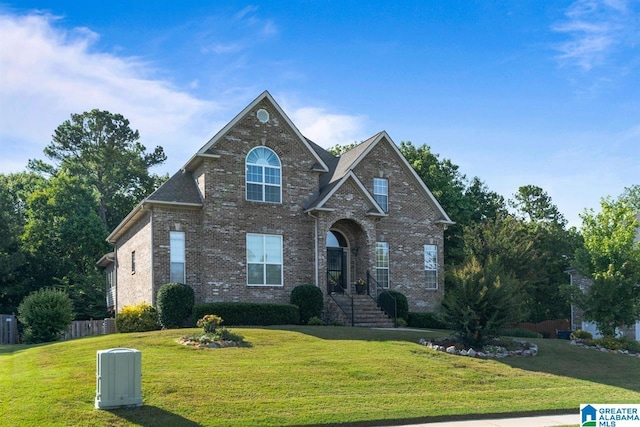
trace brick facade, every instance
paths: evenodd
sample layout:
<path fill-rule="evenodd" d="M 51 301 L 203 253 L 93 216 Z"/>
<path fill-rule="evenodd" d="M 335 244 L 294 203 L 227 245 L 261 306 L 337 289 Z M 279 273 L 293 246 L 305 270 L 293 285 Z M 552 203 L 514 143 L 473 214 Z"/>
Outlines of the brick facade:
<path fill-rule="evenodd" d="M 443 295 L 443 234 L 445 226 L 451 222 L 437 202 L 405 161 L 386 133 L 381 133 L 339 158 L 334 157 L 302 136 L 266 91 L 252 103 L 210 141 L 169 181 L 143 202 L 109 237 L 116 249 L 117 289 L 117 311 L 126 305 L 143 301 L 154 303 L 158 288 L 169 281 L 170 263 L 169 234 L 172 230 L 185 232 L 186 258 L 186 283 L 194 288 L 197 302 L 235 301 L 287 303 L 292 289 L 301 284 L 315 284 L 325 291 L 327 262 L 326 237 L 328 230 L 338 232 L 346 239 L 347 283 L 375 273 L 375 242 L 389 243 L 390 288 L 406 294 L 412 311 L 435 311 Z M 255 286 L 247 284 L 246 237 L 248 233 L 283 236 L 283 282 L 281 286 Z M 247 201 L 245 183 L 245 159 L 251 150 L 260 146 L 270 148 L 281 162 L 281 203 Z M 424 244 L 435 244 L 438 249 L 438 289 L 425 289 Z M 389 212 L 382 211 L 373 198 L 373 177 L 388 179 Z M 136 250 L 136 272 L 132 275 L 126 260 Z M 256 114 L 262 108 L 269 113 L 269 121 L 259 121 Z"/>

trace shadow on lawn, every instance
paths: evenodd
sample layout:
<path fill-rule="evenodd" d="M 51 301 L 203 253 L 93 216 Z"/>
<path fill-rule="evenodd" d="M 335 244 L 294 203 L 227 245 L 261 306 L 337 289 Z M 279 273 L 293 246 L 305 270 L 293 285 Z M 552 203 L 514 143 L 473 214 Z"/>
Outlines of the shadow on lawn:
<path fill-rule="evenodd" d="M 147 405 L 144 406 L 132 408 L 110 410 L 109 412 L 118 417 L 124 419 L 133 424 L 144 426 L 172 426 L 191 426 L 193 427 L 202 425 L 173 413 L 158 407 Z"/>
<path fill-rule="evenodd" d="M 268 327 L 272 329 L 285 330 L 302 333 L 308 335 L 327 340 L 351 340 L 374 341 L 407 341 L 417 343 L 420 338 L 431 338 L 449 335 L 450 331 L 432 330 L 426 330 L 395 328 L 383 329 L 360 327 L 338 326 L 295 326 L 294 325 Z"/>
<path fill-rule="evenodd" d="M 499 361 L 514 368 L 583 380 L 626 389 L 640 393 L 640 358 L 624 355 L 607 353 L 591 349 L 586 349 L 571 345 L 568 340 L 548 339 L 533 340 L 539 345 L 539 352 L 537 356 L 530 358 L 507 358 Z"/>

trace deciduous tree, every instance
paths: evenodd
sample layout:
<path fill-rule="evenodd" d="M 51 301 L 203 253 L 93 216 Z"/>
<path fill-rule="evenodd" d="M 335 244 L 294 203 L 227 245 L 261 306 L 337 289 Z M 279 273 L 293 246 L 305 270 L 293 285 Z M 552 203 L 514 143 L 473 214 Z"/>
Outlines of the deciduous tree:
<path fill-rule="evenodd" d="M 27 200 L 26 223 L 22 241 L 23 248 L 27 256 L 28 266 L 25 279 L 37 287 L 56 287 L 66 290 L 74 302 L 74 307 L 78 318 L 97 317 L 104 315 L 106 308 L 104 280 L 98 273 L 95 261 L 109 249 L 105 239 L 107 234 L 94 207 L 94 198 L 91 190 L 85 186 L 79 178 L 69 176 L 62 171 L 57 176 L 50 179 L 46 186 L 33 192 Z"/>
<path fill-rule="evenodd" d="M 640 185 L 628 188 L 617 200 L 609 197 L 601 199 L 601 211 L 596 213 L 592 210 L 587 210 L 581 215 L 584 246 L 576 251 L 576 266 L 579 272 L 593 279 L 592 283 L 578 301 L 584 310 L 584 315 L 587 320 L 594 321 L 602 334 L 606 336 L 614 336 L 616 329 L 626 325 L 631 325 L 640 319 L 640 241 L 638 241 L 640 208 Z"/>

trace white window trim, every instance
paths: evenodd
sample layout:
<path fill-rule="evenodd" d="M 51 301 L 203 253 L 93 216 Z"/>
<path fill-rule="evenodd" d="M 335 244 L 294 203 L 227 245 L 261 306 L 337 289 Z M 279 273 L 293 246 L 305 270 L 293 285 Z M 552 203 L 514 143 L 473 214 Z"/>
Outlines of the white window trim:
<path fill-rule="evenodd" d="M 245 158 L 245 200 L 252 202 L 278 204 L 282 204 L 282 189 L 283 185 L 282 170 L 282 162 L 276 152 L 269 148 L 264 146 L 257 146 L 248 152 Z M 279 201 L 266 201 L 266 187 L 277 187 L 275 185 L 265 183 L 265 167 L 279 170 L 279 180 L 280 182 L 277 186 L 279 189 Z M 279 165 L 278 167 L 270 165 L 265 165 L 254 163 L 248 163 L 247 159 L 252 152 L 260 148 L 268 150 L 274 154 L 278 161 Z M 263 168 L 262 175 L 262 182 L 248 182 L 248 166 L 250 165 L 259 166 Z M 262 196 L 261 200 L 250 199 L 248 196 L 249 190 L 249 184 L 260 185 L 262 189 Z"/>
<path fill-rule="evenodd" d="M 186 284 L 186 233 L 182 231 L 170 231 L 170 246 L 169 279 L 170 282 L 175 282 L 172 277 L 172 273 L 171 268 L 172 264 L 177 264 L 181 263 L 183 266 L 182 270 L 183 274 L 182 280 L 178 283 Z M 173 248 L 171 245 L 172 238 L 171 237 L 173 235 L 178 235 L 178 234 L 182 236 L 184 247 L 184 252 L 182 255 L 183 261 L 173 261 L 172 258 L 177 250 L 177 248 Z"/>
<path fill-rule="evenodd" d="M 380 270 L 387 270 L 387 281 L 386 286 L 382 285 L 383 289 L 389 289 L 390 287 L 390 264 L 391 266 L 390 257 L 390 252 L 389 243 L 387 242 L 376 242 L 376 253 L 377 251 L 378 244 L 384 244 L 386 245 L 387 253 L 387 267 L 378 267 L 378 261 L 377 252 L 376 255 L 376 282 L 378 278 L 377 271 Z"/>
<path fill-rule="evenodd" d="M 246 282 L 247 286 L 256 287 L 284 287 L 284 260 L 283 239 L 283 235 L 273 234 L 251 233 L 247 233 L 245 239 L 245 244 L 246 248 L 245 252 L 246 272 Z M 248 243 L 247 241 L 249 236 L 258 236 L 262 238 L 263 248 L 263 252 L 266 252 L 265 247 L 265 237 L 278 237 L 280 240 L 280 255 L 281 261 L 279 264 L 275 263 L 261 262 L 255 262 L 249 263 L 247 251 L 248 251 Z M 263 281 L 265 283 L 267 274 L 266 269 L 266 265 L 280 265 L 280 284 L 271 284 L 263 283 L 261 284 L 249 283 L 249 264 L 262 264 L 263 268 Z"/>
<path fill-rule="evenodd" d="M 380 178 L 374 177 L 373 183 L 374 193 L 373 191 L 374 197 L 376 201 L 380 206 L 385 213 L 387 213 L 389 209 L 389 183 L 388 179 L 384 178 Z M 387 192 L 383 193 L 376 192 L 376 182 L 377 180 L 385 182 L 385 187 L 386 191 Z M 381 204 L 377 197 L 375 196 L 384 196 L 386 199 L 386 203 L 385 205 Z"/>
<path fill-rule="evenodd" d="M 426 289 L 431 290 L 436 290 L 439 288 L 438 265 L 438 246 L 433 244 L 424 245 L 423 257 L 425 276 L 425 285 Z M 435 253 L 435 268 L 431 269 L 432 268 L 427 268 L 427 251 Z M 435 271 L 435 286 L 430 286 L 426 281 L 426 271 Z"/>

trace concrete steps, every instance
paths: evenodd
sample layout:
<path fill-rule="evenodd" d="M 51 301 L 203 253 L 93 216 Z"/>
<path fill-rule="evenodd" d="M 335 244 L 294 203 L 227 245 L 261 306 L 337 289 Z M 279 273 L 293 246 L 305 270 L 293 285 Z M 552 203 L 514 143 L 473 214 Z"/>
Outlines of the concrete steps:
<path fill-rule="evenodd" d="M 354 326 L 363 327 L 382 327 L 380 328 L 394 327 L 393 319 L 388 316 L 378 307 L 373 299 L 367 295 L 353 295 L 354 317 L 353 315 Z M 348 295 L 334 295 L 335 301 L 328 299 L 335 304 L 337 302 L 347 314 L 344 324 L 351 325 L 350 312 L 351 300 Z"/>

